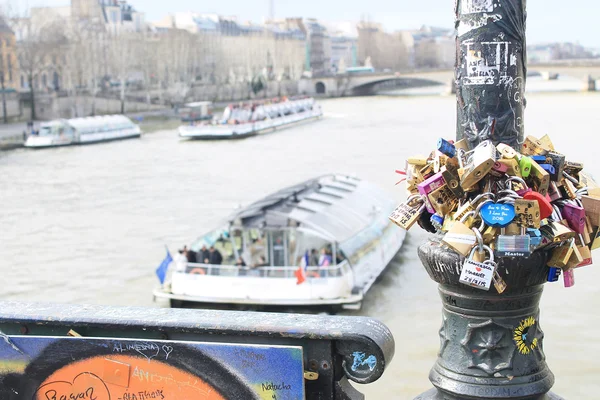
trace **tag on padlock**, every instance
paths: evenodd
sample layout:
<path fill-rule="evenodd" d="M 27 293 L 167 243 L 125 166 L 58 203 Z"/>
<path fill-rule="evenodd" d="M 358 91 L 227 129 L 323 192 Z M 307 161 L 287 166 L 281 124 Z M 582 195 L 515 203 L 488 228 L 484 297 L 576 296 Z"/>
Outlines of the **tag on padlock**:
<path fill-rule="evenodd" d="M 515 221 L 516 222 L 523 227 L 527 227 L 540 228 L 540 210 L 538 202 L 534 200 L 516 199 L 514 205 L 516 214 Z"/>
<path fill-rule="evenodd" d="M 399 205 L 392 213 L 389 218 L 392 222 L 404 229 L 408 230 L 416 223 L 420 216 L 424 211 L 425 207 L 420 196 L 411 196 L 406 202 Z M 413 203 L 418 201 L 416 200 L 421 200 L 416 207 L 409 204 Z"/>
<path fill-rule="evenodd" d="M 566 288 L 573 287 L 575 284 L 574 269 L 571 269 L 563 271 L 563 279 L 564 285 Z"/>
<path fill-rule="evenodd" d="M 476 213 L 472 211 L 463 216 L 460 220 L 455 222 L 442 239 L 442 243 L 466 257 L 476 243 L 477 238 L 470 226 L 467 226 L 467 219 Z"/>
<path fill-rule="evenodd" d="M 547 277 L 548 282 L 556 282 L 558 281 L 560 276 L 561 276 L 562 270 L 561 268 L 551 267 L 549 267 L 548 275 L 548 279 Z"/>
<path fill-rule="evenodd" d="M 476 262 L 472 260 L 476 248 L 473 248 L 469 257 L 465 261 L 459 278 L 459 282 L 468 286 L 487 291 L 490 289 L 495 271 L 495 267 L 489 264 Z M 491 260 L 493 263 L 493 253 L 490 247 L 484 245 L 484 249 L 490 254 Z"/>

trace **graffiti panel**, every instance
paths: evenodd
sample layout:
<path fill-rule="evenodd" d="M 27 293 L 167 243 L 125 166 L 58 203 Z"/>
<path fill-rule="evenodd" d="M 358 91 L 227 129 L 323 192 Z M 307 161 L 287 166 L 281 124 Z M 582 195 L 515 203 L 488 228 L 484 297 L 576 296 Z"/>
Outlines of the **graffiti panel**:
<path fill-rule="evenodd" d="M 3 336 L 0 342 L 0 398 L 14 400 L 191 400 L 196 399 L 219 400 L 297 400 L 304 399 L 303 352 L 301 347 L 245 345 L 172 341 L 146 341 L 126 339 L 110 339 L 20 336 Z"/>

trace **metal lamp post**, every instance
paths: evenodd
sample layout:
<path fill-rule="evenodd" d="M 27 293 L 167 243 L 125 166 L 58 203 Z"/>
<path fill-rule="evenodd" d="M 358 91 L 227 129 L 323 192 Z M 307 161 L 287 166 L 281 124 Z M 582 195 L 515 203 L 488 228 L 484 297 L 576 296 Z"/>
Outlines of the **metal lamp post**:
<path fill-rule="evenodd" d="M 547 400 L 561 398 L 549 392 L 554 382 L 554 376 L 546 364 L 543 349 L 543 333 L 539 321 L 539 303 L 548 271 L 546 266 L 547 254 L 535 251 L 528 259 L 499 259 L 498 266 L 509 288 L 502 294 L 477 290 L 458 283 L 464 257 L 441 246 L 438 240 L 433 239 L 419 247 L 419 256 L 431 278 L 439 283 L 439 291 L 443 305 L 442 325 L 439 332 L 440 346 L 438 357 L 429 377 L 435 388 L 419 396 L 418 400 L 501 399 L 524 399 Z M 525 41 L 526 0 L 457 0 L 456 5 L 457 52 L 456 71 L 457 103 L 457 139 L 467 138 L 471 147 L 484 140 L 508 144 L 518 149 L 523 140 L 523 111 L 525 107 L 526 52 Z"/>

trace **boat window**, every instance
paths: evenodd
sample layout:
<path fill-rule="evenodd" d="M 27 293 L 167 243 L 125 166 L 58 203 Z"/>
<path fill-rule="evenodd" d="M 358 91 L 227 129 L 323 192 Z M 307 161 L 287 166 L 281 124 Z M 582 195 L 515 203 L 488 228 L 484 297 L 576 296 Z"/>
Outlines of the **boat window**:
<path fill-rule="evenodd" d="M 271 243 L 273 263 L 271 264 L 274 266 L 286 266 L 286 259 L 285 255 L 286 251 L 285 247 L 285 231 L 272 231 L 271 234 Z"/>
<path fill-rule="evenodd" d="M 245 232 L 246 249 L 243 256 L 247 264 L 255 266 L 258 265 L 270 265 L 270 260 L 268 252 L 268 242 L 266 232 L 256 229 L 252 229 Z"/>
<path fill-rule="evenodd" d="M 289 231 L 289 246 L 290 250 L 289 255 L 289 265 L 295 266 L 300 265 L 305 254 L 308 252 L 310 266 L 319 266 L 319 259 L 326 254 L 332 257 L 334 257 L 332 253 L 333 247 L 331 242 L 322 238 L 307 230 L 298 229 Z"/>

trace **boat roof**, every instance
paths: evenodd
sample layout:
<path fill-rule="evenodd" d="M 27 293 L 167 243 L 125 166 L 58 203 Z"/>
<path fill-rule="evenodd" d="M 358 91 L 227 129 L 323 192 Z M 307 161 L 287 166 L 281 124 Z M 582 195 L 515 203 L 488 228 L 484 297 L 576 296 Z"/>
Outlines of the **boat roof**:
<path fill-rule="evenodd" d="M 108 115 L 104 116 L 97 116 L 81 118 L 77 118 L 68 120 L 68 123 L 72 126 L 76 128 L 102 126 L 114 124 L 121 124 L 126 123 L 134 125 L 130 119 L 123 115 Z"/>
<path fill-rule="evenodd" d="M 184 104 L 184 107 L 198 107 L 206 105 L 210 105 L 213 103 L 210 101 L 202 101 L 198 102 L 188 103 Z"/>
<path fill-rule="evenodd" d="M 245 228 L 268 229 L 286 228 L 291 226 L 306 227 L 327 239 L 341 243 L 353 237 L 372 224 L 382 211 L 392 210 L 395 204 L 393 200 L 388 195 L 375 185 L 366 181 L 346 175 L 333 174 L 319 177 L 278 191 L 234 213 L 228 220 L 232 225 Z"/>

